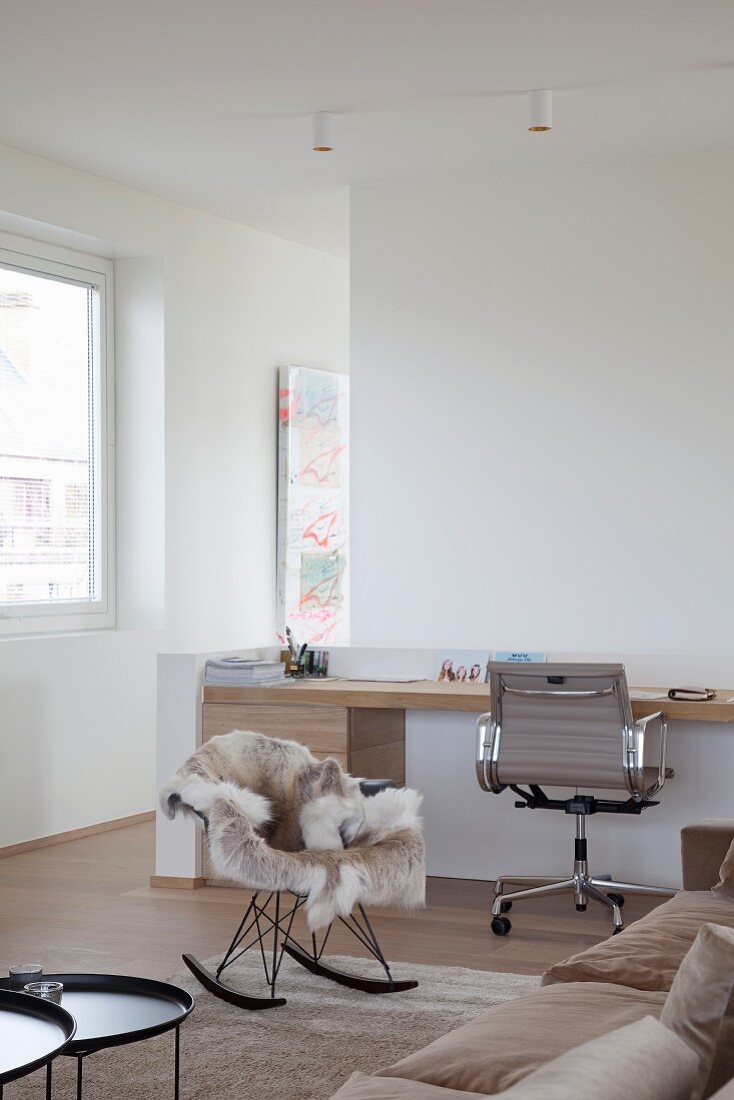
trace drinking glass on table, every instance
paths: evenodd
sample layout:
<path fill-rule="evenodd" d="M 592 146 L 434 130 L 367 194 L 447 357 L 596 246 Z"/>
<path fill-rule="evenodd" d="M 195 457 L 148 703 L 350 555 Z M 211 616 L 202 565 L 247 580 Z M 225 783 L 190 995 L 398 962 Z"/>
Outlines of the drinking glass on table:
<path fill-rule="evenodd" d="M 43 973 L 43 965 L 34 963 L 21 963 L 11 965 L 8 970 L 9 980 L 9 989 L 15 991 L 23 992 L 26 984 L 39 980 Z"/>
<path fill-rule="evenodd" d="M 54 1003 L 60 1005 L 62 1000 L 63 988 L 63 983 L 38 981 L 26 984 L 24 988 L 25 993 Z"/>

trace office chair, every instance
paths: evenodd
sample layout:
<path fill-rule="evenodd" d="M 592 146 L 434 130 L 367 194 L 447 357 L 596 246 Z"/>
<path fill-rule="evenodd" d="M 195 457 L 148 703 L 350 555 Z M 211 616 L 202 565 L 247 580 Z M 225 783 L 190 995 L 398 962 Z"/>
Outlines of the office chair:
<path fill-rule="evenodd" d="M 497 794 L 509 787 L 518 797 L 515 807 L 559 810 L 577 818 L 572 877 L 549 880 L 548 876 L 502 876 L 496 880 L 491 925 L 494 935 L 507 935 L 513 926 L 505 914 L 517 900 L 567 892 L 574 893 L 577 911 L 586 911 L 588 898 L 611 909 L 615 935 L 624 928 L 621 913 L 625 893 L 672 895 L 672 890 L 590 876 L 588 866 L 585 817 L 597 813 L 640 815 L 645 808 L 659 804 L 651 799 L 662 788 L 666 775 L 667 724 L 662 711 L 634 721 L 623 664 L 566 664 L 522 665 L 490 661 L 488 666 L 491 710 L 478 718 L 476 767 L 479 784 L 485 791 Z M 656 767 L 645 765 L 645 742 L 648 723 L 659 722 L 660 748 Z M 549 798 L 542 786 L 576 788 L 571 798 Z M 614 801 L 581 792 L 590 790 L 623 791 L 626 796 Z M 504 894 L 507 881 L 526 885 L 523 889 Z"/>

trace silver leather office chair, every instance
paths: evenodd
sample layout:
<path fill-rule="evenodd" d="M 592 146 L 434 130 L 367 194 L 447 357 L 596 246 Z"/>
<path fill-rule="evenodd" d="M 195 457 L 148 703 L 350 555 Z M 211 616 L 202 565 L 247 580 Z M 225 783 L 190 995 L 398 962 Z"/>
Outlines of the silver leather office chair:
<path fill-rule="evenodd" d="M 634 721 L 623 664 L 532 664 L 490 662 L 488 666 L 491 710 L 478 718 L 476 767 L 480 787 L 496 795 L 509 787 L 518 796 L 517 807 L 560 810 L 577 818 L 573 874 L 567 878 L 549 880 L 548 876 L 502 876 L 496 881 L 492 915 L 492 931 L 499 936 L 509 933 L 512 924 L 503 914 L 522 899 L 566 892 L 574 893 L 577 911 L 585 911 L 588 898 L 611 908 L 615 934 L 623 929 L 621 910 L 625 893 L 672 894 L 672 890 L 593 877 L 589 874 L 585 825 L 586 817 L 597 812 L 638 815 L 647 807 L 659 804 L 651 799 L 663 786 L 666 775 L 666 719 L 660 711 Z M 651 722 L 659 723 L 660 744 L 656 766 L 645 765 L 646 729 Z M 576 794 L 567 798 L 549 798 L 542 786 L 574 788 Z M 625 797 L 613 800 L 582 792 L 591 790 L 624 792 Z M 524 885 L 523 889 L 504 894 L 507 881 Z"/>

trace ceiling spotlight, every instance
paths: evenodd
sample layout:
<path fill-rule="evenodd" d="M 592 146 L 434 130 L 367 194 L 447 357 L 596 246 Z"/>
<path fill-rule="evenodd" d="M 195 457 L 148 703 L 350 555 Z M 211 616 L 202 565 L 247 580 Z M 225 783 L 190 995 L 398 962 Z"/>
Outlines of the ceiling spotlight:
<path fill-rule="evenodd" d="M 529 94 L 529 121 L 528 130 L 532 132 L 542 132 L 552 130 L 552 92 L 548 90 L 531 90 Z"/>
<path fill-rule="evenodd" d="M 328 152 L 333 151 L 334 146 L 333 141 L 333 114 L 325 112 L 313 113 L 313 151 L 320 152 Z"/>

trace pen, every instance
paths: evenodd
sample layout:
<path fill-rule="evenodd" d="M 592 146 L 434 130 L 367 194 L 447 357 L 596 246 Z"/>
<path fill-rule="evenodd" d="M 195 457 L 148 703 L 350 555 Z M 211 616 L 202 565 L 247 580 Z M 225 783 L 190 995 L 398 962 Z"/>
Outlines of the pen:
<path fill-rule="evenodd" d="M 292 632 L 289 626 L 286 626 L 285 630 L 286 638 L 291 655 L 295 659 L 297 655 L 297 651 L 295 643 Z"/>

